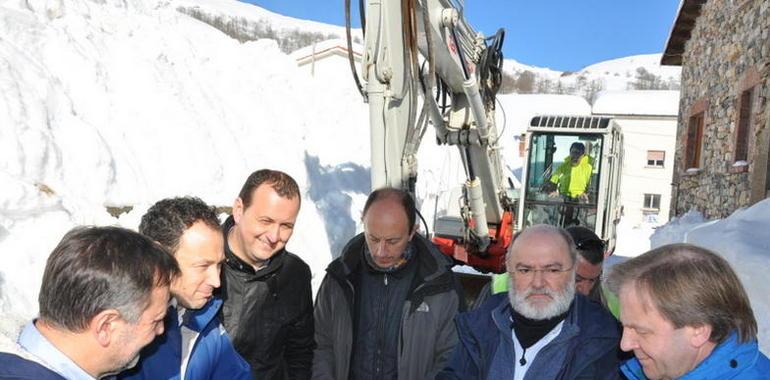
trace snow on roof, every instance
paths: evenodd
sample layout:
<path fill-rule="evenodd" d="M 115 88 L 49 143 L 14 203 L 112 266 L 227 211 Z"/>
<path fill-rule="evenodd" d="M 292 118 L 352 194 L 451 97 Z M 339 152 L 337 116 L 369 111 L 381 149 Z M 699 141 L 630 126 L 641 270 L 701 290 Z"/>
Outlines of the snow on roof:
<path fill-rule="evenodd" d="M 554 115 L 567 115 L 586 116 L 591 115 L 591 107 L 585 99 L 579 96 L 573 95 L 539 94 L 504 94 L 497 97 L 504 111 L 507 128 L 516 134 L 525 132 L 528 125 L 532 117 L 545 114 Z"/>
<path fill-rule="evenodd" d="M 628 91 L 607 91 L 599 93 L 594 103 L 592 111 L 595 114 L 626 115 L 672 116 L 678 115 L 679 101 L 679 91 L 661 90 L 630 90 Z"/>
<path fill-rule="evenodd" d="M 331 51 L 338 50 L 347 54 L 347 40 L 343 39 L 331 39 L 323 41 L 295 50 L 288 55 L 298 61 L 305 59 L 313 55 L 319 56 Z M 353 42 L 352 45 L 354 56 L 361 57 L 363 50 L 363 46 L 357 43 Z"/>

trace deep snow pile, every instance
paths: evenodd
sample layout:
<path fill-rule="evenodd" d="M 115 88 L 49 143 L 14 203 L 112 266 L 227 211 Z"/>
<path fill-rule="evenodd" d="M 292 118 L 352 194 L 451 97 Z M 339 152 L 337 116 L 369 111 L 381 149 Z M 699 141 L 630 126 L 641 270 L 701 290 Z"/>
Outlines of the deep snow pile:
<path fill-rule="evenodd" d="M 752 307 L 759 325 L 759 333 L 760 349 L 766 353 L 770 353 L 770 297 L 768 293 L 770 289 L 770 236 L 770 198 L 747 208 L 739 209 L 727 218 L 707 221 L 698 211 L 691 211 L 681 217 L 673 219 L 666 225 L 656 230 L 650 238 L 652 248 L 675 242 L 683 242 L 695 244 L 715 251 L 729 261 L 738 274 L 751 300 Z"/>
<path fill-rule="evenodd" d="M 325 104 L 311 101 L 320 96 L 299 77 L 295 62 L 279 50 L 274 40 L 263 40 L 241 44 L 220 32 L 181 13 L 164 2 L 114 2 L 99 4 L 84 0 L 0 2 L 0 115 L 0 252 L 3 263 L 0 272 L 0 319 L 29 318 L 37 312 L 36 298 L 45 258 L 65 231 L 78 224 L 108 224 L 121 223 L 107 214 L 103 206 L 134 206 L 132 214 L 123 218 L 123 224 L 131 229 L 149 204 L 168 196 L 195 195 L 216 206 L 230 206 L 246 176 L 256 168 L 271 167 L 290 172 L 305 190 L 309 187 L 306 174 L 306 133 L 309 129 L 334 130 L 333 119 L 320 122 L 314 116 L 327 110 Z M 302 209 L 290 248 L 301 254 L 314 268 L 323 268 L 331 257 L 323 225 L 327 222 L 310 201 Z"/>

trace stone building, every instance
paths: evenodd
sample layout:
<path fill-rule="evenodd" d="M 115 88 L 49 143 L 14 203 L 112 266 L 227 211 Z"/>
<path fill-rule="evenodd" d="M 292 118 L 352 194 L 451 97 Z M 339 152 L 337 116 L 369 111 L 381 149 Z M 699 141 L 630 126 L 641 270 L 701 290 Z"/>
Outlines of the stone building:
<path fill-rule="evenodd" d="M 708 218 L 725 218 L 738 208 L 750 205 L 770 196 L 770 184 L 768 147 L 770 143 L 770 108 L 768 104 L 770 77 L 770 0 L 681 0 L 678 14 L 668 39 L 661 63 L 665 65 L 682 65 L 681 89 L 671 207 L 672 216 L 682 214 L 693 208 L 701 212 Z"/>

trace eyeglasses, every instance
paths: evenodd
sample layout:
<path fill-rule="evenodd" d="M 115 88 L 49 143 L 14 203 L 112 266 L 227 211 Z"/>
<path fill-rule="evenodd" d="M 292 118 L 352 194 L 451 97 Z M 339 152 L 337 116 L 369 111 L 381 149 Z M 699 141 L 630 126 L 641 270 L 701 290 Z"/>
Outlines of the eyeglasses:
<path fill-rule="evenodd" d="M 561 275 L 570 271 L 575 267 L 573 266 L 566 269 L 562 269 L 559 267 L 551 267 L 540 269 L 536 269 L 529 267 L 521 266 L 515 268 L 513 274 L 517 277 L 524 279 L 534 278 L 535 274 L 539 272 L 542 274 L 543 278 L 547 280 L 551 280 L 558 279 Z"/>
<path fill-rule="evenodd" d="M 599 251 L 604 252 L 607 243 L 603 240 L 595 239 L 589 239 L 576 242 L 576 246 L 578 250 L 585 251 Z"/>

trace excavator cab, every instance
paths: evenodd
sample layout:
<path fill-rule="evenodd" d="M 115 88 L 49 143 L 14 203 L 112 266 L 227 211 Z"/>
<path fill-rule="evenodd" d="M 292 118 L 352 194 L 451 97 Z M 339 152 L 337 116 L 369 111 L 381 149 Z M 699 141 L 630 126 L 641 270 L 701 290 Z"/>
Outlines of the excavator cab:
<path fill-rule="evenodd" d="M 522 175 L 523 191 L 519 206 L 517 231 L 535 224 L 547 224 L 562 227 L 583 226 L 594 231 L 614 248 L 615 238 L 615 227 L 620 218 L 619 193 L 619 176 L 622 163 L 622 136 L 619 126 L 610 118 L 602 117 L 552 116 L 539 116 L 532 119 L 526 135 L 527 144 L 525 165 Z"/>

